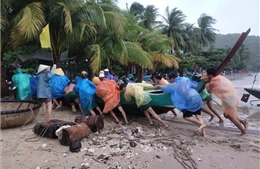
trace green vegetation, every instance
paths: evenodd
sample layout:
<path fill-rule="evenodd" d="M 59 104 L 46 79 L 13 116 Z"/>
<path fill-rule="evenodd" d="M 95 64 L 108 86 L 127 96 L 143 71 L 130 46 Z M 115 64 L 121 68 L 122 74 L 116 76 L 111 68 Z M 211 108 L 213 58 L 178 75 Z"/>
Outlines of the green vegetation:
<path fill-rule="evenodd" d="M 247 69 L 256 71 L 260 66 L 260 37 L 258 36 L 248 36 L 245 40 L 243 44 L 245 45 L 243 46 L 246 50 L 245 53 L 245 57 L 246 55 L 247 59 L 245 62 L 246 66 L 246 70 Z M 239 38 L 240 34 L 229 34 L 225 35 L 217 34 L 216 39 L 214 46 L 214 48 L 221 49 L 221 48 L 225 49 L 233 47 L 237 39 Z M 243 67 L 239 69 L 245 69 L 244 67 Z M 242 61 L 243 63 L 243 60 Z"/>

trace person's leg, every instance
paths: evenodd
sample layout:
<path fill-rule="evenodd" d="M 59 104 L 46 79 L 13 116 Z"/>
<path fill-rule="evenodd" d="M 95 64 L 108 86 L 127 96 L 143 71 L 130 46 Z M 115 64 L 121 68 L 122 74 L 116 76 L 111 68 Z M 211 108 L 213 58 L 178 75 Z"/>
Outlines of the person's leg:
<path fill-rule="evenodd" d="M 152 108 L 153 107 L 150 107 L 147 109 L 150 114 L 157 120 L 161 123 L 162 123 L 163 127 L 166 128 L 168 127 L 168 124 L 163 121 L 155 112 Z"/>
<path fill-rule="evenodd" d="M 45 101 L 42 101 L 42 108 L 45 122 L 48 122 L 47 118 L 48 120 L 47 109 L 47 105 Z"/>
<path fill-rule="evenodd" d="M 173 113 L 174 117 L 178 117 L 178 116 L 176 112 L 174 107 L 171 111 Z"/>
<path fill-rule="evenodd" d="M 118 108 L 122 115 L 124 119 L 126 124 L 128 124 L 128 120 L 126 116 L 126 114 L 122 107 L 123 106 L 118 106 Z"/>
<path fill-rule="evenodd" d="M 183 110 L 183 118 L 188 121 L 198 125 L 200 127 L 195 131 L 201 131 L 201 128 L 202 130 L 205 126 L 206 128 L 206 126 L 203 121 L 203 120 L 200 115 L 201 110 L 199 110 L 196 112 L 192 112 L 185 110 Z M 195 115 L 195 117 L 192 116 Z M 196 116 L 199 115 L 198 117 Z"/>
<path fill-rule="evenodd" d="M 196 114 L 195 116 L 202 125 L 203 126 L 200 126 L 199 130 L 198 128 L 199 131 L 201 127 L 201 129 L 201 132 L 203 137 L 206 137 L 206 133 L 205 128 L 206 126 L 201 116 L 202 115 Z"/>
<path fill-rule="evenodd" d="M 52 108 L 56 109 L 60 108 L 60 106 L 57 100 L 55 99 L 53 99 L 53 105 L 54 107 Z"/>
<path fill-rule="evenodd" d="M 50 98 L 49 101 L 47 103 L 47 119 L 48 121 L 52 119 L 52 102 Z"/>
<path fill-rule="evenodd" d="M 118 123 L 119 123 L 119 120 L 113 111 L 112 110 L 108 112 L 112 115 L 111 116 L 116 120 L 113 122 Z"/>
<path fill-rule="evenodd" d="M 207 105 L 212 112 L 219 118 L 219 123 L 223 123 L 224 121 L 220 115 L 217 111 L 213 106 L 213 101 L 211 101 L 213 100 L 209 101 L 208 100 Z"/>
<path fill-rule="evenodd" d="M 99 106 L 96 107 L 96 108 L 100 114 L 101 116 L 103 114 Z"/>
<path fill-rule="evenodd" d="M 69 104 L 71 105 L 72 111 L 72 112 L 76 113 L 74 112 L 78 112 L 77 111 L 75 107 L 75 104 L 73 103 Z"/>
<path fill-rule="evenodd" d="M 246 132 L 248 131 L 248 121 L 240 118 L 238 116 L 238 121 L 239 119 L 240 123 L 242 123 L 244 127 Z"/>
<path fill-rule="evenodd" d="M 245 129 L 242 125 L 244 123 L 241 124 L 238 117 L 232 117 L 228 115 L 223 115 L 232 122 L 241 132 L 241 136 L 244 135 L 248 134 L 247 133 Z"/>
<path fill-rule="evenodd" d="M 216 116 L 204 107 L 202 109 L 203 112 L 210 115 L 211 117 L 209 120 L 209 122 L 213 121 L 213 120 L 215 117 Z"/>
<path fill-rule="evenodd" d="M 59 101 L 60 109 L 61 112 L 62 110 L 63 103 L 61 98 Z"/>
<path fill-rule="evenodd" d="M 151 119 L 148 109 L 144 111 L 145 116 L 148 118 L 150 126 L 151 125 L 153 125 L 153 121 Z"/>
<path fill-rule="evenodd" d="M 91 109 L 88 111 L 92 114 L 90 115 L 96 115 L 95 111 L 92 109 Z"/>
<path fill-rule="evenodd" d="M 84 114 L 84 112 L 82 108 L 81 107 L 80 101 L 79 98 L 77 98 L 73 101 L 76 103 L 77 103 L 81 112 L 81 114 Z"/>
<path fill-rule="evenodd" d="M 184 119 L 195 124 L 196 124 L 201 127 L 202 126 L 204 125 L 198 120 L 198 119 L 193 117 L 193 116 L 189 117 L 185 117 Z"/>

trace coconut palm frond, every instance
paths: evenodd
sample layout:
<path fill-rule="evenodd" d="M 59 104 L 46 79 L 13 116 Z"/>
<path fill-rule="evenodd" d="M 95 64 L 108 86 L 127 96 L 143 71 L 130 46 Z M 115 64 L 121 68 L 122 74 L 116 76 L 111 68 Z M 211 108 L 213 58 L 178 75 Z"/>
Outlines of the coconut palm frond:
<path fill-rule="evenodd" d="M 82 21 L 77 23 L 75 24 L 77 25 L 73 25 L 73 36 L 74 42 L 78 41 L 80 42 L 85 39 L 85 38 L 90 37 L 98 33 L 97 32 L 97 31 L 93 23 L 91 22 L 86 21 Z"/>
<path fill-rule="evenodd" d="M 107 28 L 109 32 L 114 33 L 118 35 L 123 35 L 125 33 L 125 29 L 127 24 L 127 19 L 122 15 L 121 14 L 109 11 L 110 12 L 104 12 L 104 13 L 106 20 Z"/>
<path fill-rule="evenodd" d="M 1 21 L 1 27 L 0 28 L 1 32 L 5 32 L 5 29 L 6 31 L 9 26 L 9 23 L 6 17 L 3 16 L 1 12 L 1 18 L 0 23 Z M 3 35 L 2 34 L 2 36 L 3 36 Z"/>
<path fill-rule="evenodd" d="M 13 42 L 13 46 L 16 47 L 23 42 L 27 40 L 29 40 L 35 38 L 39 35 L 40 30 L 41 30 L 45 23 L 43 8 L 40 2 L 34 2 L 25 6 L 17 15 L 14 19 L 12 24 L 16 25 L 11 31 L 11 39 Z"/>
<path fill-rule="evenodd" d="M 171 49 L 172 44 L 170 39 L 165 35 L 158 33 L 160 32 L 153 31 L 146 34 L 145 33 L 138 38 L 141 42 L 142 44 L 142 48 L 147 51 L 151 51 L 164 52 L 169 50 L 170 49 Z"/>
<path fill-rule="evenodd" d="M 179 66 L 179 61 L 181 60 L 171 55 L 167 55 L 160 53 L 154 52 L 150 52 L 152 53 L 148 53 L 153 57 L 153 62 L 158 62 L 163 64 L 167 67 L 176 67 L 178 68 Z"/>
<path fill-rule="evenodd" d="M 62 10 L 64 17 L 64 24 L 65 22 L 64 28 L 67 34 L 68 33 L 72 33 L 72 22 L 71 13 L 69 8 L 65 3 L 59 2 L 58 3 L 61 7 L 62 5 Z"/>
<path fill-rule="evenodd" d="M 95 23 L 99 28 L 100 29 L 106 28 L 106 19 L 104 15 L 104 12 L 100 5 L 96 3 L 87 2 L 82 8 L 86 10 L 85 11 L 89 18 L 87 19 L 91 22 Z"/>
<path fill-rule="evenodd" d="M 139 46 L 134 43 L 130 42 L 125 42 L 125 44 L 127 51 L 127 55 L 128 61 L 136 64 L 144 68 L 152 69 L 153 68 L 152 59 L 151 55 L 150 55 L 146 52 Z"/>
<path fill-rule="evenodd" d="M 97 44 L 93 44 L 95 45 L 91 45 L 86 48 L 85 49 L 86 55 L 87 53 L 88 58 L 90 58 L 90 67 L 94 73 L 96 73 L 100 70 L 102 61 L 103 60 L 102 57 L 102 52 L 101 47 Z"/>

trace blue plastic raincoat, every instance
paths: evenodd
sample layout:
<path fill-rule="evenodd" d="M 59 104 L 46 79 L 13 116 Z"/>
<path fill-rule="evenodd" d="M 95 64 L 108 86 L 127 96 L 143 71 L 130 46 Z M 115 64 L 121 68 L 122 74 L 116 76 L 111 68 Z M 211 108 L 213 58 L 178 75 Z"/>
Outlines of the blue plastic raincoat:
<path fill-rule="evenodd" d="M 89 111 L 91 108 L 90 104 L 94 104 L 91 102 L 95 101 L 93 99 L 96 93 L 96 87 L 91 81 L 87 79 L 83 79 L 74 86 L 74 91 L 78 93 L 80 101 L 81 107 L 83 109 L 84 115 L 87 115 Z"/>
<path fill-rule="evenodd" d="M 51 90 L 52 96 L 52 98 L 55 99 L 62 97 L 65 95 L 64 90 L 67 85 L 68 85 L 69 81 L 70 80 L 66 77 L 68 76 L 63 75 L 65 76 L 56 75 L 56 73 L 51 79 L 51 84 L 52 92 Z"/>
<path fill-rule="evenodd" d="M 198 82 L 192 81 L 186 77 L 180 77 L 176 78 L 174 83 L 169 84 L 169 85 L 161 87 L 162 91 L 165 93 L 170 93 L 171 95 L 171 99 L 174 104 L 174 106 L 180 110 L 184 110 L 184 109 L 192 112 L 196 112 L 198 110 L 203 107 L 203 102 L 200 95 L 194 88 L 196 87 L 197 83 Z"/>
<path fill-rule="evenodd" d="M 46 73 L 42 72 L 38 74 L 36 78 L 37 80 L 37 98 L 50 99 L 52 98 L 51 91 L 51 85 L 50 81 L 54 74 L 52 72 L 48 71 Z"/>

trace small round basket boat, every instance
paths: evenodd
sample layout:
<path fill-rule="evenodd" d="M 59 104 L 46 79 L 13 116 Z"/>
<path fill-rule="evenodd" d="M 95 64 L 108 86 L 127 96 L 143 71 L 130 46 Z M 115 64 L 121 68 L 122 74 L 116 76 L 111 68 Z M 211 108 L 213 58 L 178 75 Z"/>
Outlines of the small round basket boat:
<path fill-rule="evenodd" d="M 1 129 L 15 127 L 20 126 L 31 123 L 37 116 L 39 112 L 41 105 L 40 103 L 34 100 L 22 100 L 24 101 L 16 100 L 1 100 Z"/>

